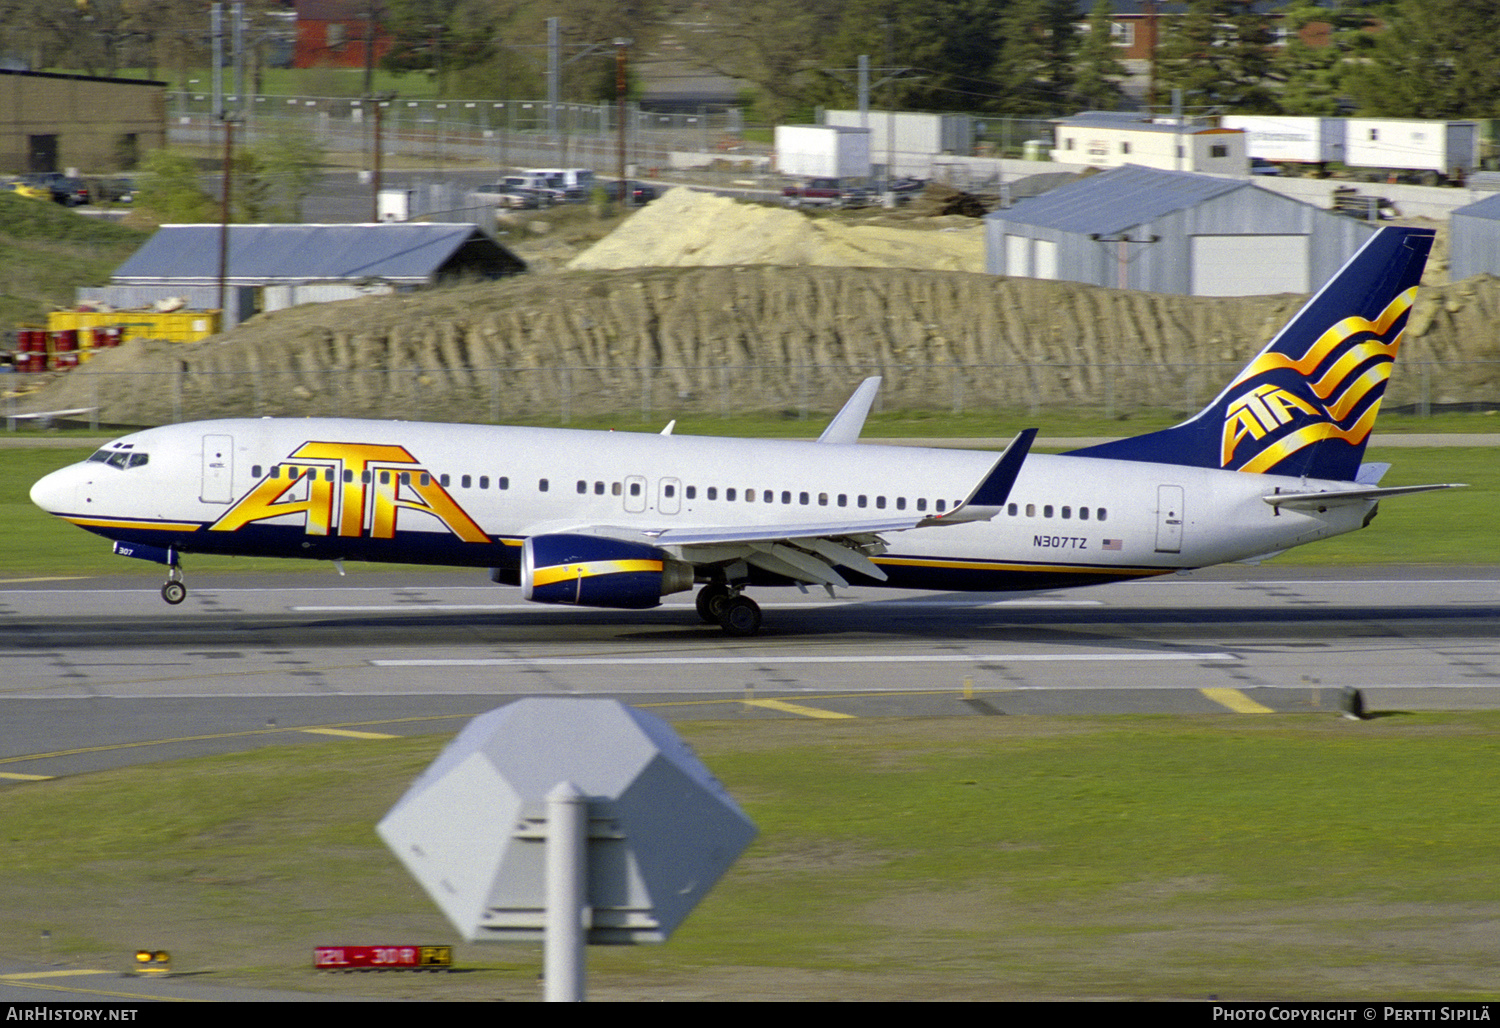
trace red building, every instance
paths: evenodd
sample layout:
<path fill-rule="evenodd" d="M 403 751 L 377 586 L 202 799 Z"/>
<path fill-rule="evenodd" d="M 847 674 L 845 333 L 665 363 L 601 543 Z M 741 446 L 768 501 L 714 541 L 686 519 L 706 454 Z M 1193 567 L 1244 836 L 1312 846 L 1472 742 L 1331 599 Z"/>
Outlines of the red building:
<path fill-rule="evenodd" d="M 293 66 L 300 69 L 319 67 L 360 68 L 375 65 L 391 46 L 391 41 L 381 27 L 386 11 L 380 0 L 296 0 L 296 39 Z"/>

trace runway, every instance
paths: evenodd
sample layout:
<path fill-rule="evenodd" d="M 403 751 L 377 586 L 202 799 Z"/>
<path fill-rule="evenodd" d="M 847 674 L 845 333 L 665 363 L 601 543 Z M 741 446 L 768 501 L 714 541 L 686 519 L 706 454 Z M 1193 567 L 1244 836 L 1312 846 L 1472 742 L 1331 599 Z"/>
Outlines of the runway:
<path fill-rule="evenodd" d="M 1232 567 L 1088 589 L 1031 594 L 952 594 L 851 590 L 835 599 L 791 589 L 757 591 L 766 624 L 760 637 L 736 640 L 699 621 L 687 593 L 652 611 L 606 611 L 539 606 L 467 573 L 363 574 L 344 579 L 304 573 L 189 578 L 189 600 L 175 609 L 161 602 L 154 579 L 0 583 L 0 779 L 16 781 L 289 741 L 319 742 L 454 731 L 469 717 L 520 695 L 609 695 L 655 710 L 670 719 L 786 717 L 827 718 L 1149 713 L 1245 714 L 1337 710 L 1345 688 L 1357 688 L 1372 711 L 1500 707 L 1500 567 L 1281 569 Z"/>

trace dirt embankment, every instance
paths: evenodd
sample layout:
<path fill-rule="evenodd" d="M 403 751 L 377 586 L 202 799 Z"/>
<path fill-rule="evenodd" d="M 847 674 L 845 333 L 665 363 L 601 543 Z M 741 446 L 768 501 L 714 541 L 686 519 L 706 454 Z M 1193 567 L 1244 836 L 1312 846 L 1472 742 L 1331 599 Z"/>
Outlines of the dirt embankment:
<path fill-rule="evenodd" d="M 1297 309 L 1301 297 L 1205 298 L 1154 295 L 950 270 L 980 251 L 977 225 L 950 232 L 882 226 L 853 252 L 859 229 L 776 209 L 668 195 L 573 262 L 576 270 L 407 295 L 307 306 L 255 318 L 234 332 L 196 344 L 135 343 L 106 353 L 28 398 L 28 409 L 95 407 L 108 423 L 145 424 L 220 416 L 329 415 L 484 421 L 651 411 L 656 414 L 835 407 L 861 377 L 883 372 L 886 407 L 938 409 L 1068 404 L 1113 409 L 1202 403 Z M 1423 289 L 1403 347 L 1403 361 L 1496 359 L 1500 283 L 1484 278 Z M 1447 369 L 1424 387 L 1419 375 L 1395 373 L 1387 402 L 1469 399 L 1496 395 L 1500 368 Z M 717 235 L 741 239 L 737 252 Z M 588 264 L 625 267 L 581 271 Z"/>

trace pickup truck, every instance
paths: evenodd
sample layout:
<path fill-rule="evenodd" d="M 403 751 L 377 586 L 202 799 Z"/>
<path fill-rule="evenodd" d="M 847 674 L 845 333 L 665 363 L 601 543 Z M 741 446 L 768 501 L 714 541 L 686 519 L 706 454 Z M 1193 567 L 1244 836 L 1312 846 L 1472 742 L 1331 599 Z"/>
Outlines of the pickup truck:
<path fill-rule="evenodd" d="M 783 203 L 792 208 L 814 206 L 835 208 L 867 206 L 870 202 L 868 191 L 862 187 L 845 185 L 835 178 L 820 178 L 814 177 L 801 183 L 787 186 L 782 191 Z"/>

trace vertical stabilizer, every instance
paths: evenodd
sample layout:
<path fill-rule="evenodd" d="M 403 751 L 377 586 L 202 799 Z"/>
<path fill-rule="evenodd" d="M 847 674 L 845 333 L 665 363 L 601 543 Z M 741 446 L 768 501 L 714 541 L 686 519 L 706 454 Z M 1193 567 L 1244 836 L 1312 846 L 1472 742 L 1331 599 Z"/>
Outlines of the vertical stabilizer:
<path fill-rule="evenodd" d="M 1203 411 L 1187 422 L 1156 433 L 1072 451 L 1074 455 L 1354 481 L 1394 362 L 1435 233 L 1427 229 L 1387 227 L 1377 232 Z"/>

